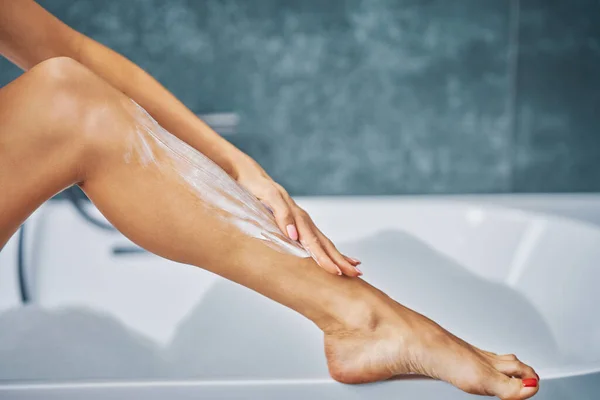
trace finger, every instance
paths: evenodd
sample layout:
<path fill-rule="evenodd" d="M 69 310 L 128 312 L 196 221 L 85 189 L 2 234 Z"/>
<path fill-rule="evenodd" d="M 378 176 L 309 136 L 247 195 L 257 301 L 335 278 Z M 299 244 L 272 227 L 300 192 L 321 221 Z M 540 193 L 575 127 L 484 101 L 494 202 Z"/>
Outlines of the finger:
<path fill-rule="evenodd" d="M 358 268 L 350 263 L 339 251 L 331 241 L 319 230 L 315 227 L 314 229 L 316 230 L 318 238 L 328 255 L 336 264 L 342 271 L 345 275 L 349 276 L 354 277 L 362 275 L 362 271 Z"/>
<path fill-rule="evenodd" d="M 304 247 L 309 253 L 313 259 L 317 262 L 318 265 L 330 273 L 338 275 L 342 275 L 342 271 L 340 269 L 329 257 L 326 252 L 321 246 L 317 239 L 306 242 L 301 242 Z"/>
<path fill-rule="evenodd" d="M 304 247 L 318 264 L 327 271 L 338 275 L 342 275 L 342 272 L 339 266 L 331 259 L 317 235 L 321 233 L 316 227 L 309 215 L 297 205 L 281 186 L 281 193 L 285 201 L 287 201 L 291 209 L 295 209 L 295 220 L 298 228 L 299 240 Z M 352 274 L 356 274 L 355 270 Z"/>
<path fill-rule="evenodd" d="M 261 204 L 272 214 L 274 214 L 274 213 L 271 207 L 265 202 L 261 200 Z"/>
<path fill-rule="evenodd" d="M 299 238 L 300 242 L 318 265 L 330 273 L 338 275 L 342 275 L 340 268 L 333 262 L 322 247 L 317 237 L 312 230 L 311 227 L 304 218 L 298 218 L 297 221 L 299 233 Z"/>
<path fill-rule="evenodd" d="M 264 198 L 262 200 L 268 207 L 272 209 L 277 224 L 281 231 L 290 239 L 296 241 L 299 239 L 298 233 L 290 207 L 278 191 L 274 189 Z"/>
<path fill-rule="evenodd" d="M 362 262 L 359 260 L 355 258 L 351 257 L 348 256 L 343 254 L 343 257 L 349 262 L 353 265 L 356 266 L 361 264 Z"/>
<path fill-rule="evenodd" d="M 301 213 L 297 216 L 297 220 L 302 220 L 310 230 L 316 236 L 321 248 L 323 248 L 328 256 L 345 275 L 353 277 L 362 275 L 362 271 L 357 266 L 361 262 L 350 258 L 350 260 L 342 254 L 339 251 L 331 241 L 318 229 L 309 215 L 297 206 L 291 197 L 284 192 L 284 199 L 301 211 Z"/>

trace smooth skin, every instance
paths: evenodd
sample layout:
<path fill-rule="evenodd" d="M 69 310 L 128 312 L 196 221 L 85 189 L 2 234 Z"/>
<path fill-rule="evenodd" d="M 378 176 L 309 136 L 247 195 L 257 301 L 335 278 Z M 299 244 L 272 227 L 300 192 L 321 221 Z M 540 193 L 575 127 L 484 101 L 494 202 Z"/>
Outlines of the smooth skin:
<path fill-rule="evenodd" d="M 277 224 L 284 234 L 294 240 L 298 240 L 308 248 L 319 265 L 332 274 L 344 274 L 348 276 L 358 276 L 363 273 L 358 268 L 360 261 L 340 253 L 332 242 L 320 231 L 306 212 L 298 206 L 284 188 L 273 180 L 254 160 L 216 133 L 159 83 L 139 67 L 121 55 L 67 26 L 32 0 L 0 0 L 0 53 L 26 71 L 46 59 L 57 57 L 67 57 L 78 61 L 111 85 L 134 100 L 153 116 L 161 126 L 211 159 L 273 211 Z"/>
<path fill-rule="evenodd" d="M 343 383 L 359 383 L 383 380 L 399 374 L 415 373 L 446 381 L 469 393 L 498 396 L 502 399 L 526 399 L 538 391 L 536 372 L 512 355 L 500 356 L 477 349 L 446 331 L 434 322 L 396 302 L 361 279 L 330 274 L 309 258 L 300 258 L 275 251 L 257 239 L 247 236 L 221 218 L 188 187 L 172 169 L 126 161 L 132 138 L 136 133 L 135 106 L 129 98 L 79 63 L 68 58 L 53 58 L 39 64 L 0 90 L 0 185 L 5 195 L 0 196 L 0 245 L 4 244 L 27 216 L 54 194 L 73 184 L 78 184 L 113 225 L 134 242 L 159 256 L 204 268 L 258 292 L 306 316 L 324 332 L 325 350 L 331 377 Z"/>
<path fill-rule="evenodd" d="M 25 219 L 47 199 L 67 187 L 77 183 L 112 224 L 134 242 L 160 256 L 206 269 L 258 292 L 300 313 L 314 322 L 324 333 L 324 345 L 330 373 L 333 378 L 343 383 L 360 383 L 386 379 L 399 374 L 415 373 L 446 381 L 469 393 L 497 396 L 502 399 L 524 399 L 533 396 L 538 389 L 536 372 L 512 355 L 497 355 L 477 349 L 451 334 L 429 319 L 401 305 L 360 278 L 332 275 L 313 261 L 277 252 L 258 240 L 245 235 L 219 217 L 188 188 L 172 170 L 125 161 L 136 125 L 133 106 L 128 96 L 91 69 L 68 57 L 55 57 L 42 61 L 0 91 L 0 246 L 4 245 Z"/>

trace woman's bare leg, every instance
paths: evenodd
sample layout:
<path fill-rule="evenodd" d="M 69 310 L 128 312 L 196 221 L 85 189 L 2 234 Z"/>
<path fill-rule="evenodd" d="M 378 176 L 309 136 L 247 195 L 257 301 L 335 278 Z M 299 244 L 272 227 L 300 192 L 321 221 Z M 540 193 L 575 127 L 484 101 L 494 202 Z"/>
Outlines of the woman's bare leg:
<path fill-rule="evenodd" d="M 52 195 L 77 182 L 107 218 L 130 239 L 156 254 L 177 261 L 199 266 L 252 289 L 303 314 L 323 330 L 325 335 L 325 349 L 331 375 L 340 382 L 357 383 L 386 379 L 394 375 L 413 372 L 445 380 L 468 392 L 498 396 L 504 399 L 525 399 L 536 393 L 537 387 L 525 387 L 537 374 L 513 356 L 498 356 L 477 349 L 450 334 L 432 321 L 404 307 L 360 279 L 334 276 L 321 269 L 310 258 L 300 258 L 273 250 L 257 239 L 246 235 L 227 222 L 185 185 L 173 170 L 127 161 L 125 156 L 131 144 L 129 140 L 136 123 L 132 115 L 132 103 L 122 94 L 72 60 L 54 59 L 40 64 L 0 91 L 0 245 L 4 243 L 30 213 Z"/>

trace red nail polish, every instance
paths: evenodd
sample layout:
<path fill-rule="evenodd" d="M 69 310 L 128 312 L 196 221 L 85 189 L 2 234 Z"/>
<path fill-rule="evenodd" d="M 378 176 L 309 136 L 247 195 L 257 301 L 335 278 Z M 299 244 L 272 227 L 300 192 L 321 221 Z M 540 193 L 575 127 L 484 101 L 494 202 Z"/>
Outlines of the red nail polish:
<path fill-rule="evenodd" d="M 523 385 L 525 387 L 537 387 L 538 381 L 537 379 L 533 378 L 522 379 Z"/>

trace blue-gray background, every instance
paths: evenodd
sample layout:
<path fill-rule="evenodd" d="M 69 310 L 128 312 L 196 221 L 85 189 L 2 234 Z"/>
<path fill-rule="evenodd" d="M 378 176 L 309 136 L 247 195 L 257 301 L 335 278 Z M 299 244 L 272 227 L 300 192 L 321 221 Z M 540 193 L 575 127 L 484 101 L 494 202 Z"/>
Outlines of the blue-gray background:
<path fill-rule="evenodd" d="M 69 25 L 129 57 L 153 75 L 196 113 L 234 112 L 240 115 L 239 133 L 229 139 L 260 162 L 268 172 L 294 195 L 600 191 L 600 1 L 594 0 L 254 0 L 47 0 L 40 3 Z M 19 75 L 20 71 L 1 59 L 0 80 L 2 86 Z"/>

